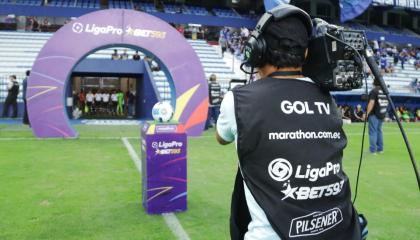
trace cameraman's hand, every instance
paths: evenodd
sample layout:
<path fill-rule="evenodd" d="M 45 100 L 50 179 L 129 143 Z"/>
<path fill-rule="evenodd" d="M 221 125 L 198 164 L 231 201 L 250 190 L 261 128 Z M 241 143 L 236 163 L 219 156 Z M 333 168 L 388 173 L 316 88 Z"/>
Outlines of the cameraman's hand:
<path fill-rule="evenodd" d="M 217 125 L 216 128 L 216 140 L 217 140 L 219 144 L 224 145 L 226 145 L 232 142 L 225 141 L 218 133 L 217 130 Z"/>

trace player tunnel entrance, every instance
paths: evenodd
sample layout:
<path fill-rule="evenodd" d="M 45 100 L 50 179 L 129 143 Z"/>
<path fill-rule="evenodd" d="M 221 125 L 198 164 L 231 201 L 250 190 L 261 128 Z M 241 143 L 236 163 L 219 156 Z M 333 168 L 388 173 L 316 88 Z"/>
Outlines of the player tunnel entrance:
<path fill-rule="evenodd" d="M 91 52 L 74 67 L 70 77 L 69 84 L 66 89 L 66 108 L 69 119 L 132 119 L 147 120 L 152 119 L 151 112 L 153 105 L 159 101 L 169 101 L 175 109 L 174 90 L 173 84 L 165 71 L 165 67 L 158 58 L 148 51 L 135 46 L 125 45 L 111 45 Z"/>

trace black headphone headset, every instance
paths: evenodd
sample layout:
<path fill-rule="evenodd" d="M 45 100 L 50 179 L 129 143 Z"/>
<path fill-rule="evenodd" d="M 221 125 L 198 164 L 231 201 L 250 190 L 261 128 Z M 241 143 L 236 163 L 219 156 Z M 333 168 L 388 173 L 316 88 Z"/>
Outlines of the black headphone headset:
<path fill-rule="evenodd" d="M 261 67 L 265 64 L 265 60 L 267 49 L 266 40 L 261 36 L 265 29 L 271 21 L 277 21 L 281 19 L 289 16 L 294 15 L 298 17 L 302 20 L 306 27 L 308 32 L 309 37 L 311 37 L 312 33 L 313 26 L 312 21 L 308 13 L 299 8 L 292 5 L 286 4 L 282 4 L 265 13 L 260 19 L 257 24 L 255 28 L 252 32 L 245 45 L 244 50 L 244 60 L 243 65 L 247 66 L 252 68 Z"/>

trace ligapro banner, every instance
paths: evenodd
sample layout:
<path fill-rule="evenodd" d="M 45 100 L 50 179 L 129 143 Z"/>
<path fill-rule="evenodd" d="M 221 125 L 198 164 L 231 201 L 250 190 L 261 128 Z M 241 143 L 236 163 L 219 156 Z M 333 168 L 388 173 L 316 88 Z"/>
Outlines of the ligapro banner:
<path fill-rule="evenodd" d="M 94 24 L 88 24 L 90 23 L 85 24 L 78 22 L 74 22 L 72 25 L 72 31 L 75 33 L 89 33 L 95 35 L 120 35 L 139 37 L 150 38 L 165 39 L 167 33 L 163 31 L 158 31 L 146 29 L 134 28 L 129 25 L 124 28 L 126 29 L 116 27 L 111 25 L 106 26 L 102 26 Z"/>
<path fill-rule="evenodd" d="M 142 12 L 131 10 L 114 9 L 93 12 L 78 18 L 59 29 L 49 40 L 42 49 L 34 63 L 28 83 L 27 97 L 28 111 L 34 135 L 41 138 L 55 137 L 72 138 L 77 137 L 77 132 L 71 127 L 65 108 L 65 90 L 73 69 L 86 55 L 99 49 L 114 45 L 124 45 L 150 53 L 162 63 L 169 80 L 173 82 L 175 88 L 176 106 L 173 120 L 184 124 L 187 134 L 196 136 L 202 133 L 207 116 L 208 100 L 208 88 L 202 66 L 194 50 L 182 35 L 167 23 L 160 19 Z"/>

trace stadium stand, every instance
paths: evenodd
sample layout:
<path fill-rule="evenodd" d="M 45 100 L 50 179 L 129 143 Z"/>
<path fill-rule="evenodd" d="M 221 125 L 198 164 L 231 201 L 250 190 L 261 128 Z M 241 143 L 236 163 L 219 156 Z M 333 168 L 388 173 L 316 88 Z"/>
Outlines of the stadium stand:
<path fill-rule="evenodd" d="M 352 29 L 358 30 L 369 31 L 379 33 L 394 35 L 409 36 L 415 37 L 419 37 L 419 35 L 414 32 L 413 31 L 406 28 L 402 28 L 400 29 L 393 27 L 382 27 L 375 25 L 368 25 L 368 26 L 353 22 L 348 22 L 350 23 L 344 23 L 338 24 Z"/>
<path fill-rule="evenodd" d="M 186 14 L 196 15 L 203 16 L 209 15 L 209 12 L 203 7 L 194 6 L 184 5 L 183 9 L 183 13 Z"/>
<path fill-rule="evenodd" d="M 243 41 L 230 41 L 227 52 L 221 57 L 221 48 L 217 45 L 218 28 L 229 28 L 238 34 L 230 39 L 242 39 L 242 35 L 236 30 L 244 26 L 252 29 L 261 12 L 258 8 L 247 8 L 213 5 L 207 5 L 191 3 L 180 3 L 176 1 L 128 0 L 110 0 L 101 4 L 99 0 L 0 0 L 0 13 L 3 9 L 3 14 L 0 18 L 0 30 L 21 31 L 25 23 L 17 17 L 21 15 L 9 14 L 8 7 L 12 13 L 17 7 L 28 10 L 27 16 L 34 16 L 38 18 L 39 29 L 31 26 L 30 17 L 26 19 L 25 31 L 55 32 L 62 25 L 64 20 L 55 21 L 55 20 L 44 16 L 55 15 L 56 8 L 52 7 L 59 7 L 60 17 L 67 18 L 64 22 L 68 22 L 70 17 L 76 17 L 99 8 L 122 9 L 132 9 L 147 12 L 175 25 L 186 38 L 195 38 L 192 33 L 198 32 L 198 38 L 209 40 L 188 40 L 199 56 L 207 78 L 211 74 L 215 73 L 223 91 L 227 91 L 230 79 L 244 79 L 250 76 L 241 72 L 239 67 L 242 57 Z M 52 34 L 11 32 L 0 32 L 0 103 L 5 100 L 6 92 L 6 86 L 9 75 L 17 75 L 19 83 L 23 79 L 25 71 L 31 68 L 32 64 L 43 45 Z M 368 22 L 361 18 L 342 23 L 335 17 L 321 15 L 332 23 L 353 29 L 364 30 L 369 40 L 375 40 L 391 46 L 396 45 L 400 51 L 411 50 L 413 45 L 418 47 L 419 34 L 418 28 L 404 22 L 400 25 L 386 24 L 371 18 Z M 415 58 L 408 59 L 403 70 L 399 62 L 391 73 L 386 73 L 384 78 L 390 89 L 392 95 L 406 99 L 416 98 L 420 97 L 420 85 L 416 81 L 420 76 L 420 58 L 417 54 Z M 164 71 L 155 71 L 153 73 L 153 82 L 162 99 L 166 100 L 171 97 L 170 85 Z M 345 101 L 353 101 L 365 92 L 364 88 L 346 92 L 338 92 L 332 93 Z M 93 53 L 87 58 L 100 58 L 109 59 L 115 47 Z M 195 25 L 191 27 L 185 23 L 192 23 L 203 26 L 199 29 Z M 394 62 L 390 54 L 386 62 L 390 63 Z M 372 82 L 371 76 L 367 82 L 370 90 Z M 396 22 L 390 14 L 388 22 Z M 134 53 L 133 49 L 127 51 L 130 56 Z M 122 54 L 124 48 L 115 48 Z M 413 11 L 407 13 L 416 15 Z M 46 9 L 43 5 L 51 7 Z"/>
<path fill-rule="evenodd" d="M 157 10 L 154 4 L 153 3 L 143 2 L 133 2 L 134 8 L 135 9 L 141 10 L 145 12 L 154 13 L 152 12 L 157 12 Z"/>
<path fill-rule="evenodd" d="M 181 5 L 173 4 L 164 4 L 164 12 L 166 13 L 170 13 L 174 14 L 178 13 L 182 13 L 182 7 Z"/>
<path fill-rule="evenodd" d="M 49 1 L 47 6 L 62 7 L 74 7 L 75 5 L 75 1 L 67 0 L 53 0 Z"/>
<path fill-rule="evenodd" d="M 214 14 L 219 17 L 238 18 L 241 18 L 241 16 L 236 12 L 232 9 L 224 9 L 216 8 L 214 9 L 213 10 Z"/>
<path fill-rule="evenodd" d="M 44 44 L 53 35 L 49 33 L 31 33 L 9 32 L 0 32 L 0 103 L 7 96 L 6 87 L 9 75 L 16 75 L 20 83 L 24 77 L 24 72 L 32 67 L 36 57 Z M 228 81 L 233 78 L 238 78 L 238 76 L 220 55 L 216 48 L 210 45 L 205 40 L 188 40 L 191 45 L 196 52 L 200 59 L 204 69 L 207 79 L 213 72 L 217 75 L 223 86 L 227 89 Z M 160 94 L 163 99 L 169 99 L 171 95 L 168 81 L 163 71 L 153 71 L 154 80 Z M 125 48 L 108 48 L 95 52 L 86 58 L 98 58 L 109 59 L 114 49 L 121 53 Z M 131 57 L 134 53 L 134 50 L 129 49 L 128 53 Z"/>
<path fill-rule="evenodd" d="M 41 0 L 0 0 L 0 4 L 11 4 L 22 5 L 37 6 L 41 6 L 43 1 Z"/>
<path fill-rule="evenodd" d="M 99 4 L 99 0 L 77 0 L 75 5 L 76 7 L 85 8 L 99 8 L 100 6 Z"/>
<path fill-rule="evenodd" d="M 9 75 L 16 75 L 20 83 L 24 77 L 24 72 L 31 67 L 38 53 L 47 40 L 53 35 L 49 33 L 30 33 L 8 32 L 0 32 L 0 102 L 6 97 L 6 87 Z M 197 53 L 201 61 L 207 78 L 214 72 L 217 76 L 225 92 L 227 90 L 229 80 L 235 78 L 243 78 L 237 66 L 232 69 L 229 58 L 223 59 L 216 47 L 209 45 L 205 40 L 188 40 L 191 45 Z M 420 70 L 415 70 L 414 65 L 408 61 L 403 70 L 398 63 L 395 67 L 395 71 L 384 76 L 385 81 L 390 87 L 392 94 L 405 95 L 414 94 L 414 90 L 410 85 L 415 78 L 420 78 Z M 164 72 L 162 70 L 153 72 L 153 78 L 162 99 L 168 100 L 171 96 L 171 93 L 168 81 Z M 114 49 L 116 49 L 121 53 L 124 48 L 109 48 L 95 52 L 86 58 L 100 58 L 109 59 Z M 358 89 L 350 92 L 340 93 L 343 94 L 362 94 L 364 89 Z M 368 87 L 371 88 L 372 79 L 368 79 Z M 134 50 L 127 50 L 130 56 L 134 54 Z M 388 57 L 388 62 L 392 62 L 392 57 Z M 236 65 L 240 62 L 238 60 Z"/>
<path fill-rule="evenodd" d="M 112 0 L 110 0 L 109 3 L 109 8 L 112 9 L 133 9 L 133 3 L 128 1 Z"/>
<path fill-rule="evenodd" d="M 99 0 L 50 0 L 47 6 L 62 7 L 67 7 L 88 8 L 92 8 L 99 9 L 100 7 L 100 5 Z"/>

